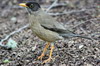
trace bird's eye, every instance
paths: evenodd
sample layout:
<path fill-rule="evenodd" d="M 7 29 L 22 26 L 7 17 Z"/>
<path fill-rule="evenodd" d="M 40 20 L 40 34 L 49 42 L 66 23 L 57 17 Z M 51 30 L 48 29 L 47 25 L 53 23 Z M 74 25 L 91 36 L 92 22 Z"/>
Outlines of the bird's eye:
<path fill-rule="evenodd" d="M 35 6 L 32 4 L 28 7 L 33 8 Z"/>

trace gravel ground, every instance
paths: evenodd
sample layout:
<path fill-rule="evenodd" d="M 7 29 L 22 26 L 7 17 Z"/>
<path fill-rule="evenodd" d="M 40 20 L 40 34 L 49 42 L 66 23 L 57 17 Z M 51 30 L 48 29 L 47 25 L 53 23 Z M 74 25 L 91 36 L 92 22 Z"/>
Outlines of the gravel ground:
<path fill-rule="evenodd" d="M 100 66 L 100 1 L 98 0 L 85 0 L 79 1 L 81 0 L 69 0 L 69 4 L 66 6 L 59 6 L 49 11 L 52 12 L 62 12 L 65 10 L 69 12 L 73 11 L 74 10 L 80 10 L 78 11 L 80 12 L 75 12 L 62 15 L 59 15 L 53 16 L 56 20 L 62 23 L 67 29 L 71 29 L 75 31 L 74 32 L 85 36 L 89 36 L 93 38 L 95 40 L 90 40 L 79 38 L 73 38 L 62 40 L 55 42 L 55 49 L 53 53 L 53 59 L 51 62 L 44 64 L 40 64 L 43 62 L 39 60 L 37 60 L 37 58 L 41 53 L 45 44 L 45 42 L 40 39 L 34 35 L 33 35 L 31 30 L 29 27 L 11 36 L 10 37 L 18 43 L 18 47 L 16 49 L 10 50 L 12 49 L 7 49 L 0 47 L 0 66 Z M 20 28 L 25 25 L 28 24 L 28 18 L 27 13 L 25 9 L 18 6 L 18 3 L 22 2 L 25 0 L 18 1 L 20 0 L 1 0 L 0 3 L 0 41 L 12 32 L 19 29 Z M 52 0 L 36 0 L 39 1 L 43 8 L 44 6 L 46 10 L 47 8 L 52 2 Z M 62 2 L 66 3 L 68 1 L 66 0 L 62 0 L 58 1 L 61 3 Z M 48 56 L 46 56 L 42 59 L 44 60 L 48 58 Z M 79 11 L 82 9 L 83 9 L 86 8 L 86 10 L 84 11 Z M 9 62 L 4 62 L 5 60 L 9 60 Z M 7 40 L 3 43 L 6 44 Z M 50 49 L 51 48 L 47 49 L 50 50 Z M 48 51 L 47 54 L 49 53 Z"/>

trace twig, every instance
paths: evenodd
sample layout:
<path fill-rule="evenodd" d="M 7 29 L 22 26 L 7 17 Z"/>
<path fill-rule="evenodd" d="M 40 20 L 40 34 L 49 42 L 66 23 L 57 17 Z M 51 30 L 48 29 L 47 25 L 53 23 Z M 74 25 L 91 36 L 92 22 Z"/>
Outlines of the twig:
<path fill-rule="evenodd" d="M 85 33 L 83 34 L 88 34 L 81 26 L 80 29 Z"/>
<path fill-rule="evenodd" d="M 55 7 L 62 6 L 67 6 L 67 4 L 63 3 L 57 3 L 53 6 Z M 52 8 L 53 8 L 53 7 L 52 6 Z"/>
<path fill-rule="evenodd" d="M 55 6 L 58 0 L 53 1 L 55 2 L 45 11 L 47 12 L 53 7 Z"/>
<path fill-rule="evenodd" d="M 76 27 L 89 21 L 92 22 L 90 21 L 95 20 L 100 19 L 100 18 L 90 18 L 92 19 L 88 20 L 82 22 L 78 24 L 71 28 L 76 28 Z"/>
<path fill-rule="evenodd" d="M 98 35 L 100 36 L 100 32 L 95 32 L 91 34 L 91 36 Z"/>
<path fill-rule="evenodd" d="M 83 12 L 88 10 L 89 11 L 90 11 L 94 9 L 82 9 L 80 10 L 76 10 L 68 11 L 64 11 L 61 13 L 47 13 L 50 15 L 55 16 L 67 14 L 78 13 Z"/>
<path fill-rule="evenodd" d="M 3 39 L 0 41 L 0 46 L 2 47 L 6 47 L 6 45 L 3 45 L 3 42 L 8 39 L 8 38 L 16 33 L 17 33 L 26 28 L 30 25 L 28 24 L 24 26 L 15 31 L 12 32 Z"/>
<path fill-rule="evenodd" d="M 84 33 L 85 34 L 87 35 L 88 34 L 81 26 L 80 28 Z M 91 38 L 91 40 L 95 40 L 90 36 L 92 35 L 88 35 L 89 38 Z"/>
<path fill-rule="evenodd" d="M 92 22 L 90 21 L 95 20 L 100 19 L 100 18 L 96 18 L 92 19 L 85 21 L 82 22 L 71 28 L 75 28 L 76 27 L 89 21 Z M 94 40 L 96 39 L 94 39 L 90 37 L 94 34 L 91 35 L 91 33 L 89 36 L 93 41 L 98 42 L 98 41 Z M 85 34 L 89 34 L 82 28 L 81 29 Z"/>

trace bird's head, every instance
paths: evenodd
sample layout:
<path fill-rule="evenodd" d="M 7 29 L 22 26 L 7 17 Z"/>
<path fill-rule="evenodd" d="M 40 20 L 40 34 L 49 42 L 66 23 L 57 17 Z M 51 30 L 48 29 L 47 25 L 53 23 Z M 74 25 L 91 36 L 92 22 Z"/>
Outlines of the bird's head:
<path fill-rule="evenodd" d="M 37 11 L 41 8 L 39 4 L 36 2 L 29 1 L 31 2 L 21 3 L 19 4 L 20 6 L 25 7 L 27 8 L 29 13 L 36 12 Z"/>

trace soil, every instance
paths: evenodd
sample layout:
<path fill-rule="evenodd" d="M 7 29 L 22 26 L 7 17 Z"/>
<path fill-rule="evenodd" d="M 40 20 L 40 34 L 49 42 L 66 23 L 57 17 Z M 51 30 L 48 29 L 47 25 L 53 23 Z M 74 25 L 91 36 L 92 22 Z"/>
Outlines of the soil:
<path fill-rule="evenodd" d="M 76 33 L 84 36 L 88 36 L 94 39 L 92 40 L 90 40 L 81 38 L 77 38 L 77 37 L 61 40 L 54 42 L 55 44 L 55 49 L 53 53 L 53 57 L 52 61 L 44 64 L 41 63 L 48 58 L 50 47 L 48 50 L 45 57 L 41 60 L 38 60 L 37 57 L 41 54 L 44 47 L 46 43 L 34 35 L 33 35 L 31 30 L 30 27 L 28 27 L 17 33 L 9 37 L 11 38 L 18 43 L 18 47 L 14 49 L 7 49 L 0 47 L 0 66 L 100 66 L 100 2 L 99 0 L 59 0 L 59 3 L 66 3 L 67 1 L 70 3 L 66 6 L 63 6 L 61 5 L 50 10 L 49 12 L 55 13 L 58 12 L 62 12 L 65 10 L 69 12 L 73 11 L 73 10 L 78 12 L 75 12 L 61 15 L 57 15 L 53 16 L 56 20 L 62 23 L 68 29 L 72 30 Z M 0 40 L 4 39 L 4 38 L 12 32 L 19 29 L 27 24 L 29 24 L 28 19 L 28 15 L 27 11 L 23 8 L 18 6 L 19 3 L 21 2 L 25 2 L 25 0 L 20 0 L 22 1 L 16 0 L 0 0 Z M 47 0 L 35 0 L 37 1 L 41 4 L 44 9 L 47 9 L 53 1 Z M 2 62 L 7 59 L 10 61 L 6 63 Z M 84 11 L 79 11 L 82 9 L 87 9 Z M 6 44 L 7 40 L 3 43 Z"/>

